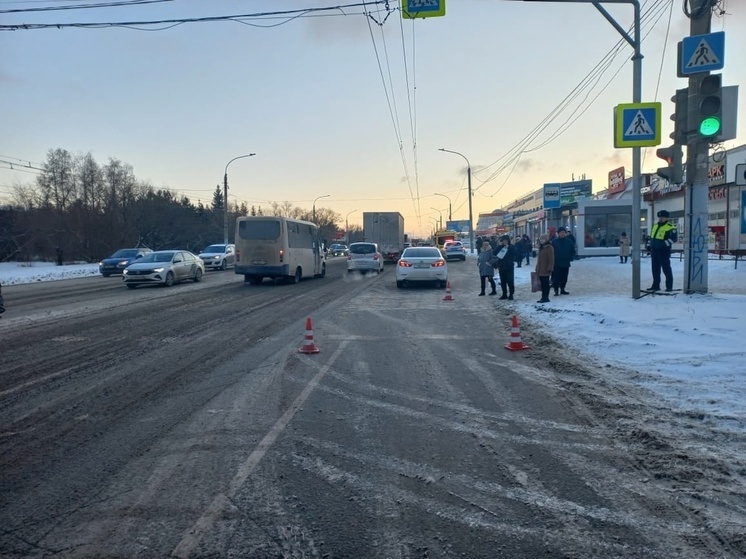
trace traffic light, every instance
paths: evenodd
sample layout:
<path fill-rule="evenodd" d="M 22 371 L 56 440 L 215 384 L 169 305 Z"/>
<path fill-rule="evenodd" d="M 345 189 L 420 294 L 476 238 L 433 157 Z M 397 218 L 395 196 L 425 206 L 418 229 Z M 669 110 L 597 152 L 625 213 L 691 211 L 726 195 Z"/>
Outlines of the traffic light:
<path fill-rule="evenodd" d="M 698 104 L 698 113 L 697 130 L 700 137 L 712 141 L 719 141 L 719 137 L 722 131 L 722 74 L 709 74 L 702 78 L 699 85 Z"/>
<path fill-rule="evenodd" d="M 683 182 L 683 153 L 680 145 L 675 144 L 669 147 L 656 149 L 656 156 L 667 161 L 668 167 L 657 168 L 657 175 L 673 184 L 679 184 Z"/>
<path fill-rule="evenodd" d="M 688 125 L 688 88 L 676 90 L 676 94 L 671 99 L 675 105 L 675 112 L 670 117 L 674 124 L 674 130 L 670 135 L 676 145 L 687 145 L 688 141 L 688 134 L 689 130 Z"/>

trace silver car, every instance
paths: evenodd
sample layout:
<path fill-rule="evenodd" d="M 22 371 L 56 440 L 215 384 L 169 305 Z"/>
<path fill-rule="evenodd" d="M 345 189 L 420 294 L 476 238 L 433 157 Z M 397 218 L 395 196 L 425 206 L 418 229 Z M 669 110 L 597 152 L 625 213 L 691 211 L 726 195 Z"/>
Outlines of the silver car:
<path fill-rule="evenodd" d="M 127 267 L 123 272 L 123 279 L 128 288 L 134 288 L 140 285 L 152 284 L 170 286 L 178 282 L 189 280 L 200 282 L 205 271 L 204 262 L 191 252 L 180 250 L 164 250 L 150 253 L 142 257 L 136 262 Z"/>
<path fill-rule="evenodd" d="M 384 269 L 384 260 L 377 244 L 369 242 L 358 242 L 349 244 L 347 266 L 348 273 L 356 271 L 381 273 Z"/>
<path fill-rule="evenodd" d="M 232 244 L 214 244 L 205 248 L 198 256 L 204 263 L 206 270 L 213 269 L 225 270 L 230 267 L 233 267 L 235 263 L 235 246 Z"/>

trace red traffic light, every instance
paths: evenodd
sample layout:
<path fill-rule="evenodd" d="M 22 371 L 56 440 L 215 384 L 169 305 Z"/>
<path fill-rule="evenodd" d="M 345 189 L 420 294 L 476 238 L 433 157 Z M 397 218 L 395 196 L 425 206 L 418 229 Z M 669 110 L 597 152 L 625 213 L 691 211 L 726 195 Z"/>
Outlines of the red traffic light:
<path fill-rule="evenodd" d="M 666 161 L 666 163 L 670 165 L 674 159 L 674 151 L 672 147 L 668 147 L 664 148 L 660 148 L 656 150 L 656 156 Z"/>

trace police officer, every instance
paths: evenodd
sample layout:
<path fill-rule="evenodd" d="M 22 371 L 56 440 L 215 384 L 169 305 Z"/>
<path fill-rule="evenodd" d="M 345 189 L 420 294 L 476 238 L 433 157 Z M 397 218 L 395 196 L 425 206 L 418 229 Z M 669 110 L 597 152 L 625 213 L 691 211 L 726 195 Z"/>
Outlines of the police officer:
<path fill-rule="evenodd" d="M 648 291 L 660 291 L 661 269 L 666 277 L 665 287 L 665 291 L 670 292 L 673 287 L 673 275 L 670 262 L 671 248 L 673 243 L 677 241 L 678 234 L 675 226 L 668 222 L 670 216 L 669 212 L 665 210 L 660 210 L 657 214 L 659 220 L 653 227 L 649 238 L 653 280 L 653 284 Z"/>

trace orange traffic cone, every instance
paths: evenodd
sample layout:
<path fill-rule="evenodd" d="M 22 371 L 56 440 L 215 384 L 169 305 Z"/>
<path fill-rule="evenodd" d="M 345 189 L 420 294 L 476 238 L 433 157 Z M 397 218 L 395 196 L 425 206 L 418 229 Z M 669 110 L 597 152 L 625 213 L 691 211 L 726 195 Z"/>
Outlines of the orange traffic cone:
<path fill-rule="evenodd" d="M 314 339 L 312 327 L 312 321 L 309 316 L 306 321 L 305 334 L 304 338 L 304 342 L 302 346 L 298 351 L 305 354 L 313 354 L 321 352 L 314 344 Z"/>
<path fill-rule="evenodd" d="M 511 338 L 510 342 L 505 347 L 512 351 L 524 350 L 529 348 L 529 346 L 522 342 L 520 332 L 519 324 L 518 320 L 517 315 L 514 314 L 512 319 Z"/>
<path fill-rule="evenodd" d="M 445 301 L 453 301 L 454 299 L 451 294 L 451 290 L 450 283 L 448 280 L 446 287 L 446 293 L 444 298 L 442 299 Z"/>

